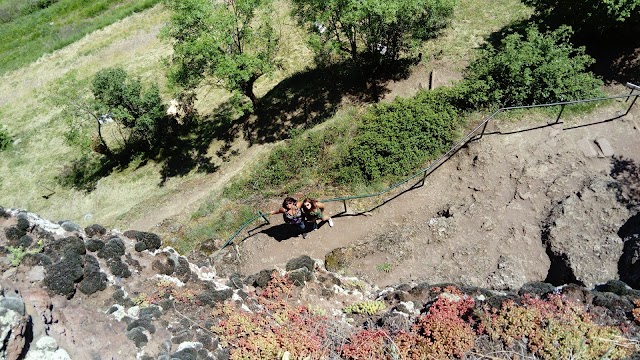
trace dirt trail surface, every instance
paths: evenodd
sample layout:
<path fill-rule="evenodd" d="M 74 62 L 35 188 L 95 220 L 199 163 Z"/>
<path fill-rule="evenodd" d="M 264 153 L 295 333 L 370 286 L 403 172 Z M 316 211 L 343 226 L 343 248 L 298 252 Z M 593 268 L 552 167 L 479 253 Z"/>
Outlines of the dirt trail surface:
<path fill-rule="evenodd" d="M 470 142 L 428 178 L 425 185 L 404 193 L 367 215 L 334 217 L 335 228 L 324 224 L 305 239 L 282 232 L 286 227 L 280 217 L 274 217 L 271 224 L 258 229 L 236 248 L 242 274 L 253 274 L 263 269 L 283 266 L 287 260 L 303 254 L 320 259 L 335 249 L 347 259 L 342 271 L 368 280 L 380 286 L 409 281 L 456 282 L 491 288 L 514 288 L 531 281 L 544 280 L 550 276 L 551 261 L 542 238 L 553 207 L 572 197 L 582 201 L 587 210 L 564 209 L 573 217 L 561 220 L 570 222 L 569 227 L 555 237 L 578 237 L 578 247 L 587 246 L 586 251 L 595 261 L 609 256 L 612 264 L 620 256 L 622 241 L 614 234 L 629 216 L 627 209 L 617 203 L 615 195 L 606 187 L 615 156 L 640 162 L 640 134 L 637 106 L 629 115 L 610 121 L 604 121 L 616 116 L 615 109 L 601 109 L 570 122 L 546 126 L 545 120 L 533 122 L 495 122 L 482 139 Z M 578 280 L 588 285 L 618 277 L 614 265 L 599 270 L 601 274 Z M 580 240 L 580 231 L 590 226 L 604 234 L 595 234 L 611 241 Z M 342 211 L 342 202 L 328 203 L 328 212 L 334 216 Z"/>

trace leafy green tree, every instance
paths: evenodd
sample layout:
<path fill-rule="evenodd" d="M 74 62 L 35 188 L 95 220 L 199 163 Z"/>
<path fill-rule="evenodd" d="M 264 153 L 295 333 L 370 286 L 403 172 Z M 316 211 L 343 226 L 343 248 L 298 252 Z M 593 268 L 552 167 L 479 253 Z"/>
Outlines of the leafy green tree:
<path fill-rule="evenodd" d="M 367 60 L 377 62 L 387 60 L 397 60 L 402 53 L 411 49 L 420 42 L 436 35 L 438 31 L 447 25 L 458 0 L 294 0 L 294 14 L 302 24 L 306 25 L 311 34 L 311 43 L 319 55 L 326 58 L 329 53 L 346 54 L 356 61 Z"/>
<path fill-rule="evenodd" d="M 148 155 L 157 150 L 160 145 L 162 136 L 162 126 L 165 120 L 166 108 L 159 94 L 158 86 L 154 85 L 145 88 L 138 79 L 130 78 L 126 71 L 120 68 L 108 68 L 100 71 L 96 74 L 91 83 L 91 96 L 84 95 L 81 90 L 82 86 L 75 80 L 70 81 L 76 86 L 65 86 L 69 91 L 64 91 L 57 103 L 64 106 L 65 110 L 64 115 L 69 124 L 67 139 L 71 145 L 76 146 L 85 151 L 90 149 L 106 156 L 111 160 L 116 160 L 117 155 L 122 154 L 132 155 L 136 153 L 143 153 Z M 107 139 L 104 133 L 104 127 L 110 127 L 114 136 Z M 90 129 L 94 128 L 95 132 Z"/>
<path fill-rule="evenodd" d="M 214 84 L 223 87 L 235 94 L 242 94 L 249 98 L 254 109 L 259 105 L 253 88 L 255 83 L 261 76 L 271 74 L 279 64 L 275 59 L 278 48 L 279 36 L 273 24 L 272 0 L 225 0 L 221 1 L 199 0 L 166 0 L 167 5 L 173 12 L 170 23 L 165 30 L 167 35 L 174 39 L 173 46 L 174 52 L 171 60 L 172 66 L 168 75 L 173 82 L 187 89 L 192 89 L 200 85 L 203 80 L 212 80 Z"/>
<path fill-rule="evenodd" d="M 585 53 L 584 47 L 575 48 L 569 41 L 572 32 L 569 27 L 564 26 L 552 32 L 542 33 L 535 27 L 528 27 L 524 35 L 514 33 L 506 36 L 497 47 L 489 45 L 482 51 L 479 57 L 470 64 L 465 76 L 468 89 L 468 99 L 474 107 L 501 105 L 505 106 L 537 104 L 572 100 L 600 96 L 602 81 L 586 70 L 595 61 Z"/>
<path fill-rule="evenodd" d="M 534 7 L 537 13 L 546 19 L 559 24 L 566 24 L 572 26 L 576 32 L 591 34 L 602 34 L 612 30 L 623 28 L 631 30 L 635 29 L 635 33 L 639 32 L 638 26 L 640 26 L 640 0 L 524 0 L 524 3 Z M 625 26 L 625 24 L 632 26 Z"/>
<path fill-rule="evenodd" d="M 92 84 L 92 92 L 94 96 L 94 114 L 101 114 L 98 118 L 98 124 L 103 123 L 106 117 L 111 118 L 121 129 L 123 145 L 127 150 L 135 152 L 147 152 L 154 149 L 159 136 L 159 124 L 165 118 L 166 108 L 161 99 L 157 85 L 152 85 L 144 89 L 139 79 L 130 79 L 125 70 L 120 68 L 108 68 L 100 71 L 96 74 Z"/>

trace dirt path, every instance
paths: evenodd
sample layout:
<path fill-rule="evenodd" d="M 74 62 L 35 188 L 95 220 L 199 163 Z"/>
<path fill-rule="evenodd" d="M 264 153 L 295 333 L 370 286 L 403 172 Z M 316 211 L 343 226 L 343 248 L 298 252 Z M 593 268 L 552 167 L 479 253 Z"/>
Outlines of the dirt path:
<path fill-rule="evenodd" d="M 594 178 L 608 178 L 612 157 L 593 157 L 585 152 L 590 148 L 596 151 L 595 139 L 606 138 L 616 154 L 640 162 L 640 133 L 637 106 L 630 115 L 614 121 L 599 123 L 616 115 L 614 108 L 601 109 L 590 115 L 562 124 L 524 131 L 546 123 L 542 121 L 526 123 L 497 123 L 491 133 L 461 149 L 452 159 L 434 172 L 425 185 L 403 194 L 373 212 L 371 216 L 337 217 L 333 228 L 324 225 L 305 239 L 298 237 L 278 239 L 276 228 L 283 226 L 280 218 L 274 219 L 272 225 L 261 228 L 238 247 L 243 273 L 252 274 L 266 268 L 281 267 L 291 258 L 304 254 L 322 260 L 327 253 L 337 248 L 356 245 L 347 273 L 367 279 L 381 286 L 405 281 L 454 282 L 460 281 L 472 285 L 494 288 L 514 287 L 528 281 L 545 280 L 550 261 L 540 240 L 542 223 L 555 202 L 579 191 Z M 329 213 L 336 214 L 342 211 L 342 203 L 329 203 Z"/>
<path fill-rule="evenodd" d="M 150 200 L 153 204 L 153 211 L 145 213 L 130 224 L 129 228 L 144 231 L 152 231 L 167 220 L 177 223 L 185 222 L 193 212 L 197 210 L 201 203 L 212 194 L 218 193 L 237 175 L 248 168 L 258 159 L 260 155 L 268 151 L 275 144 L 257 144 L 249 147 L 247 142 L 242 138 L 235 140 L 233 148 L 239 152 L 238 156 L 233 158 L 232 161 L 223 163 L 217 171 L 203 178 L 196 179 L 181 185 L 180 190 L 159 204 L 154 200 Z"/>

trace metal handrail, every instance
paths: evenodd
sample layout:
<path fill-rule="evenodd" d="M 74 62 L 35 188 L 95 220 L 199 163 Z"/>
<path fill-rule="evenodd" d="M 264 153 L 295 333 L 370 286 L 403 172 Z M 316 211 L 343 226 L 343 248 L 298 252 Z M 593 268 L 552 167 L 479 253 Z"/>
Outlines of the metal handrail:
<path fill-rule="evenodd" d="M 322 202 L 332 202 L 343 201 L 344 212 L 347 212 L 347 208 L 346 201 L 351 200 L 373 197 L 382 195 L 422 175 L 422 185 L 429 174 L 448 159 L 454 153 L 462 146 L 475 137 L 478 130 L 482 129 L 478 138 L 479 140 L 484 135 L 488 122 L 501 112 L 512 110 L 557 106 L 562 106 L 554 124 L 558 123 L 566 105 L 585 103 L 625 98 L 627 102 L 633 96 L 633 100 L 625 113 L 619 116 L 624 116 L 628 114 L 640 95 L 640 93 L 634 94 L 634 90 L 640 91 L 640 86 L 630 83 L 624 85 L 632 90 L 626 95 L 621 95 L 560 102 L 519 106 L 512 106 L 500 108 L 487 117 L 476 127 L 447 151 L 427 167 L 399 182 L 392 185 L 385 189 L 375 193 L 325 199 L 319 200 Z M 258 218 L 263 218 L 269 225 L 268 214 L 258 211 L 258 215 L 247 221 L 222 245 L 221 250 L 229 245 L 238 234 Z"/>

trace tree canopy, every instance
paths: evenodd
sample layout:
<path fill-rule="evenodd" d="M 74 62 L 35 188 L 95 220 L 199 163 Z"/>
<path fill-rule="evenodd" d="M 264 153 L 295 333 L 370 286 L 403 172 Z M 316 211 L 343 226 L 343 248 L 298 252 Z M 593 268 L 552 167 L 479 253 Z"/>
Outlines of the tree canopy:
<path fill-rule="evenodd" d="M 193 89 L 206 80 L 210 80 L 233 93 L 248 96 L 255 110 L 257 104 L 257 98 L 253 90 L 254 84 L 261 76 L 270 74 L 276 69 L 277 63 L 275 58 L 278 47 L 279 36 L 273 25 L 272 0 L 226 0 L 215 2 L 208 0 L 166 0 L 167 5 L 173 12 L 170 23 L 165 32 L 174 40 L 173 45 L 174 50 L 169 77 L 174 83 L 187 89 Z"/>
<path fill-rule="evenodd" d="M 447 25 L 452 15 L 457 0 L 294 0 L 294 14 L 301 23 L 305 25 L 312 35 L 310 41 L 319 56 L 325 57 L 331 53 L 346 54 L 355 60 L 367 59 L 376 61 L 395 60 L 403 53 L 421 41 L 436 35 L 438 31 Z"/>
<path fill-rule="evenodd" d="M 602 34 L 612 30 L 625 29 L 632 29 L 636 27 L 635 31 L 637 34 L 640 30 L 636 28 L 638 27 L 630 24 L 640 25 L 640 0 L 524 0 L 525 4 L 535 7 L 537 13 L 556 25 L 561 24 L 566 24 L 572 26 L 576 32 L 588 34 Z"/>

